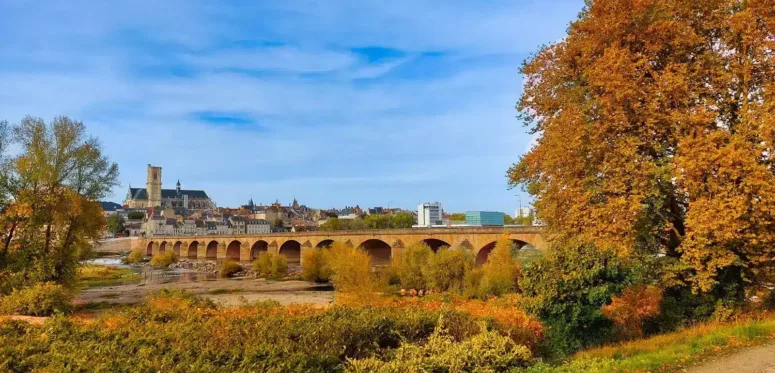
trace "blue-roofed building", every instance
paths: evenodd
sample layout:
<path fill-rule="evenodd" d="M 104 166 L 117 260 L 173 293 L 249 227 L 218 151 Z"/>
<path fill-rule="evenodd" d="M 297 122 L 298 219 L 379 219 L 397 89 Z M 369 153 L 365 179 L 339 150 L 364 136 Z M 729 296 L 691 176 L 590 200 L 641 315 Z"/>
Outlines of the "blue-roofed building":
<path fill-rule="evenodd" d="M 504 226 L 504 213 L 500 212 L 480 211 L 467 211 L 466 214 L 466 224 L 472 226 Z"/>

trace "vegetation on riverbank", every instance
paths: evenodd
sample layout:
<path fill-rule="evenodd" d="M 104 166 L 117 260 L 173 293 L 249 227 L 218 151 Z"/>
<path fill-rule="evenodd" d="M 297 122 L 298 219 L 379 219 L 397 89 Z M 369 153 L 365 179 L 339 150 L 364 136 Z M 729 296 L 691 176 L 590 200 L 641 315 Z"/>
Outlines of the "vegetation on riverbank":
<path fill-rule="evenodd" d="M 526 373 L 624 372 L 647 372 L 651 371 L 670 372 L 677 371 L 697 363 L 711 356 L 723 354 L 733 349 L 767 343 L 775 339 L 775 316 L 771 313 L 744 316 L 735 321 L 721 323 L 715 322 L 694 326 L 675 332 L 635 341 L 583 351 L 571 357 L 567 362 L 557 365 L 541 363 L 521 371 Z"/>
<path fill-rule="evenodd" d="M 98 265 L 82 265 L 78 270 L 78 287 L 83 287 L 88 288 L 110 286 L 135 283 L 140 281 L 140 275 L 128 268 Z"/>

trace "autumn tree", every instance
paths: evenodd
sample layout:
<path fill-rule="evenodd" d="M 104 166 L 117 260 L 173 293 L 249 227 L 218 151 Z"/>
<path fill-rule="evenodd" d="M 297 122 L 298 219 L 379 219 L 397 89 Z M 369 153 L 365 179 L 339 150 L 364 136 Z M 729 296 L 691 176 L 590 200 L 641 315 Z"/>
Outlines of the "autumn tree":
<path fill-rule="evenodd" d="M 8 196 L 0 207 L 0 235 L 2 239 L 0 249 L 0 293 L 38 282 L 48 281 L 69 284 L 74 280 L 77 264 L 104 230 L 105 222 L 99 202 L 117 183 L 118 167 L 103 155 L 98 139 L 87 137 L 83 123 L 74 121 L 66 117 L 58 117 L 49 124 L 38 118 L 26 117 L 19 124 L 12 127 L 10 140 L 20 147 L 20 153 L 8 160 L 3 170 L 3 189 Z"/>
<path fill-rule="evenodd" d="M 663 253 L 688 270 L 677 278 L 708 292 L 723 278 L 735 278 L 746 285 L 761 283 L 772 271 L 775 252 L 775 24 L 775 1 L 771 0 L 590 0 L 562 41 L 545 47 L 523 65 L 526 85 L 517 109 L 533 133 L 540 135 L 536 145 L 507 172 L 512 185 L 523 185 L 534 197 L 538 216 L 555 232 L 569 234 L 598 246 L 615 248 L 623 257 L 632 252 Z"/>

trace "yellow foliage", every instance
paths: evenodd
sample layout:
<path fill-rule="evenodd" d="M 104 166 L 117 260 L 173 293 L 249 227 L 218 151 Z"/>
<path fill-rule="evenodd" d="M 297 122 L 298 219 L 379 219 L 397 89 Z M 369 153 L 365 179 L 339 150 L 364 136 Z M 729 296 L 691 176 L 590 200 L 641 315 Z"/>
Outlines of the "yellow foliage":
<path fill-rule="evenodd" d="M 336 242 L 329 249 L 331 253 L 330 267 L 331 271 L 331 281 L 338 292 L 347 293 L 355 296 L 356 298 L 363 297 L 369 298 L 373 296 L 375 292 L 381 291 L 382 287 L 375 274 L 371 269 L 370 256 L 364 251 L 360 249 L 350 247 L 342 243 Z"/>
<path fill-rule="evenodd" d="M 496 245 L 488 257 L 487 261 L 482 268 L 483 273 L 479 285 L 478 296 L 482 298 L 489 296 L 500 296 L 518 290 L 518 282 L 521 271 L 521 263 L 513 257 L 511 253 L 513 244 L 507 235 L 503 235 L 496 243 Z"/>

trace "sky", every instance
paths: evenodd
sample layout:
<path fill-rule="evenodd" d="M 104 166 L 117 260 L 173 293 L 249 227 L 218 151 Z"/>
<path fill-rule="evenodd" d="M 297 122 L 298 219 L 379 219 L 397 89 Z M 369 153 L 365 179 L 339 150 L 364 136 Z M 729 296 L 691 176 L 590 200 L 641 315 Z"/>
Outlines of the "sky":
<path fill-rule="evenodd" d="M 418 203 L 440 201 L 446 211 L 489 210 L 513 213 L 520 201 L 527 206 L 530 197 L 519 189 L 508 190 L 506 171 L 530 147 L 531 136 L 516 116 L 515 106 L 521 92 L 520 64 L 542 45 L 560 41 L 584 4 L 583 0 L 437 1 L 401 0 L 260 1 L 152 0 L 114 1 L 38 1 L 2 0 L 0 8 L 0 118 L 15 124 L 28 114 L 50 120 L 61 114 L 84 122 L 89 133 L 99 138 L 108 157 L 119 165 L 121 184 L 107 200 L 122 202 L 129 186 L 144 187 L 147 163 L 163 167 L 163 188 L 174 188 L 178 178 L 184 189 L 204 189 L 219 206 L 239 206 L 252 197 L 256 203 L 290 203 L 294 198 L 311 207 L 326 208 L 349 205 L 415 208 Z"/>

